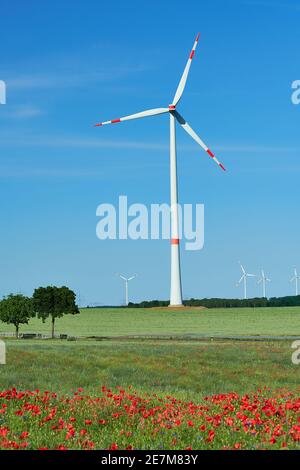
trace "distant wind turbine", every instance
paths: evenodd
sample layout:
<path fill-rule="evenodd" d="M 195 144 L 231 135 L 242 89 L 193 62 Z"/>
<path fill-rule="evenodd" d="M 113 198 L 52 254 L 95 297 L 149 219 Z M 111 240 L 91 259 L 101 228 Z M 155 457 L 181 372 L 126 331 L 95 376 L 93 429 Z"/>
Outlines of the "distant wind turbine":
<path fill-rule="evenodd" d="M 240 262 L 239 262 L 242 272 L 242 276 L 238 282 L 238 286 L 243 280 L 244 288 L 244 299 L 247 299 L 247 278 L 250 277 L 254 277 L 257 275 L 248 273 L 246 271 Z"/>
<path fill-rule="evenodd" d="M 265 274 L 264 270 L 262 268 L 261 273 L 261 277 L 258 281 L 258 284 L 262 283 L 263 289 L 263 297 L 266 298 L 266 284 L 267 282 L 271 282 L 271 278 L 270 280 Z"/>
<path fill-rule="evenodd" d="M 119 277 L 125 281 L 125 305 L 128 306 L 129 302 L 128 287 L 128 283 L 135 278 L 136 278 L 136 275 L 132 276 L 128 278 L 122 275 L 119 275 Z"/>
<path fill-rule="evenodd" d="M 294 275 L 291 279 L 290 281 L 291 283 L 295 281 L 296 296 L 298 296 L 298 281 L 300 278 L 299 274 L 298 276 L 297 268 L 295 266 L 294 268 Z"/>

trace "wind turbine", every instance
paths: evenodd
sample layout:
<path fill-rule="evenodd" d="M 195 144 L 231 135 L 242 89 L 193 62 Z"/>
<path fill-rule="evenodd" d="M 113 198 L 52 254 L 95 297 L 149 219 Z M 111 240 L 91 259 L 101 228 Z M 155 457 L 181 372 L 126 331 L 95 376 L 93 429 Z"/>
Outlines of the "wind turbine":
<path fill-rule="evenodd" d="M 258 281 L 258 284 L 262 283 L 263 289 L 263 297 L 266 298 L 266 283 L 271 281 L 265 274 L 264 270 L 262 268 L 261 273 L 261 277 Z"/>
<path fill-rule="evenodd" d="M 136 275 L 132 276 L 128 278 L 122 275 L 119 275 L 119 277 L 125 281 L 125 305 L 128 306 L 129 302 L 128 287 L 128 283 L 135 278 L 136 278 Z"/>
<path fill-rule="evenodd" d="M 171 277 L 170 300 L 170 306 L 182 306 L 182 298 L 181 275 L 180 262 L 179 239 L 178 197 L 177 182 L 176 131 L 176 121 L 202 148 L 219 166 L 222 170 L 226 171 L 224 167 L 218 160 L 213 153 L 200 138 L 176 109 L 176 107 L 180 100 L 184 91 L 190 67 L 198 42 L 200 36 L 198 33 L 174 97 L 172 103 L 167 107 L 147 110 L 120 118 L 107 121 L 96 124 L 95 126 L 100 126 L 117 123 L 124 121 L 168 113 L 170 118 L 170 188 L 171 210 Z"/>
<path fill-rule="evenodd" d="M 294 269 L 294 275 L 291 279 L 290 282 L 294 282 L 295 280 L 296 296 L 298 296 L 298 281 L 300 278 L 299 274 L 298 276 L 297 268 L 295 266 Z"/>
<path fill-rule="evenodd" d="M 247 299 L 247 278 L 250 277 L 254 277 L 257 275 L 248 273 L 246 271 L 240 262 L 239 262 L 242 272 L 242 276 L 238 282 L 238 286 L 243 280 L 244 288 L 244 299 Z"/>

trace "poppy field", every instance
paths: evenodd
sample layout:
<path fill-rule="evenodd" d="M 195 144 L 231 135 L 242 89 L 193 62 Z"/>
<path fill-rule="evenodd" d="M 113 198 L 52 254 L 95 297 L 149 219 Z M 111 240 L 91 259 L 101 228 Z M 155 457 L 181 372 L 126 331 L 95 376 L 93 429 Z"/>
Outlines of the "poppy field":
<path fill-rule="evenodd" d="M 155 394 L 149 395 L 141 395 L 132 388 L 125 390 L 120 387 L 111 390 L 103 386 L 100 392 L 96 395 L 87 394 L 80 388 L 70 396 L 58 396 L 54 391 L 19 391 L 14 388 L 0 392 L 0 449 L 18 449 L 57 450 L 80 449 L 84 450 L 103 449 L 119 450 L 149 449 L 300 449 L 300 393 L 282 392 L 275 393 L 265 389 L 252 394 L 240 395 L 233 393 L 213 395 L 204 397 L 197 402 L 179 400 L 171 396 L 160 397 Z"/>
<path fill-rule="evenodd" d="M 83 338 L 72 341 L 63 340 L 6 338 L 7 364 L 0 367 L 0 450 L 56 449 L 61 450 L 81 449 L 86 450 L 109 449 L 113 450 L 136 449 L 178 450 L 191 449 L 300 449 L 300 399 L 299 388 L 300 368 L 291 361 L 291 340 L 250 341 L 183 338 L 179 339 L 131 338 L 100 340 Z"/>

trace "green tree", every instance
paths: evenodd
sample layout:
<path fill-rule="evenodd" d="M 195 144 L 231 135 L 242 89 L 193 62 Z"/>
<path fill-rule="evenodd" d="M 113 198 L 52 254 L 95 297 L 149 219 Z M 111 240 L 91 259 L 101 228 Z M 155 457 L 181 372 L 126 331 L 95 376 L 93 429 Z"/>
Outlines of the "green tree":
<path fill-rule="evenodd" d="M 35 312 L 33 308 L 33 304 L 31 299 L 20 294 L 14 295 L 12 294 L 0 301 L 0 320 L 3 322 L 14 325 L 16 330 L 16 339 L 19 335 L 19 324 L 28 324 L 30 318 L 35 316 Z"/>
<path fill-rule="evenodd" d="M 40 287 L 35 290 L 33 296 L 33 303 L 34 309 L 37 314 L 38 318 L 42 318 L 43 322 L 49 317 L 51 317 L 52 331 L 51 335 L 54 339 L 55 329 L 55 322 L 56 318 L 59 318 L 66 314 L 78 314 L 79 310 L 76 304 L 76 296 L 74 292 L 67 287 L 63 286 L 64 287 L 47 286 L 49 287 Z"/>

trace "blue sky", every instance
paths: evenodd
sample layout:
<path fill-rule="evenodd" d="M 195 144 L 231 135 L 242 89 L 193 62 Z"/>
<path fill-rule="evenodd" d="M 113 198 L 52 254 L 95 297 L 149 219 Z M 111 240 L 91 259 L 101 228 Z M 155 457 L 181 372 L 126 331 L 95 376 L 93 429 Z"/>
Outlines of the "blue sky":
<path fill-rule="evenodd" d="M 263 266 L 272 279 L 269 295 L 286 295 L 294 293 L 289 282 L 294 264 L 300 266 L 299 239 L 300 107 L 291 104 L 291 82 L 299 78 L 300 8 L 298 1 L 211 0 L 205 1 L 100 2 L 95 0 L 38 2 L 2 2 L 0 79 L 7 82 L 7 105 L 0 105 L 0 154 L 1 244 L 0 295 L 18 291 L 29 294 L 39 285 L 66 284 L 80 294 L 81 303 L 118 304 L 124 300 L 123 287 L 115 273 L 139 274 L 130 287 L 132 300 L 168 298 L 170 253 L 168 241 L 101 241 L 96 238 L 96 207 L 103 202 L 116 203 L 119 195 L 127 194 L 129 203 L 160 203 L 169 201 L 168 117 L 162 116 L 95 129 L 91 124 L 149 108 L 165 106 L 171 102 L 196 34 L 200 30 L 201 38 L 179 110 L 229 170 L 224 174 L 180 128 L 177 134 L 180 202 L 205 204 L 205 247 L 199 252 L 181 252 L 184 297 L 241 296 L 243 290 L 235 285 L 240 275 L 238 260 L 242 261 L 250 272 L 257 272 Z M 249 285 L 249 296 L 258 295 L 260 291 L 253 280 Z"/>

